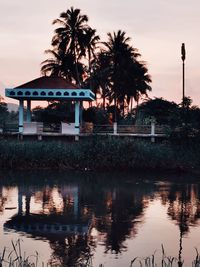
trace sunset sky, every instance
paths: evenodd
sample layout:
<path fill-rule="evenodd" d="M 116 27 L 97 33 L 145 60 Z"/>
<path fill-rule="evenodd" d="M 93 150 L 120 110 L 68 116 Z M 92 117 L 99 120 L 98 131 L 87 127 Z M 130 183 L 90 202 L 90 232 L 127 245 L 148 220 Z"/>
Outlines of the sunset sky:
<path fill-rule="evenodd" d="M 0 0 L 0 94 L 4 94 L 4 87 L 13 87 L 31 80 L 40 76 L 40 63 L 45 59 L 44 50 L 50 48 L 51 39 L 53 35 L 54 26 L 52 25 L 52 21 L 57 18 L 61 12 L 65 11 L 72 6 L 81 9 L 82 13 L 88 15 L 90 26 L 97 29 L 97 32 L 103 41 L 107 41 L 107 33 L 119 30 L 120 29 L 126 31 L 127 35 L 131 37 L 131 44 L 138 49 L 142 55 L 141 60 L 145 60 L 153 80 L 151 97 L 160 97 L 180 103 L 182 90 L 181 45 L 184 41 L 186 45 L 186 95 L 191 96 L 195 104 L 200 105 L 200 95 L 199 91 L 200 77 L 200 56 L 199 52 L 200 40 L 199 30 L 200 20 L 200 0 L 142 0 L 138 1 L 128 0 L 121 1 L 117 0 L 50 0 Z"/>

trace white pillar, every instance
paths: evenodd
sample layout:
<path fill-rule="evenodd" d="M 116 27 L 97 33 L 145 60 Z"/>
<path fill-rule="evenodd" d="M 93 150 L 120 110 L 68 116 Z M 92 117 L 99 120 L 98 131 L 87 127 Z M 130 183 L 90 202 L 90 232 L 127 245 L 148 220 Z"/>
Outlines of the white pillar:
<path fill-rule="evenodd" d="M 27 100 L 27 115 L 26 120 L 29 124 L 31 121 L 31 100 Z"/>
<path fill-rule="evenodd" d="M 23 113 L 24 109 L 23 111 L 24 103 L 23 99 L 20 99 L 19 102 L 19 133 L 23 133 L 23 120 L 24 118 Z"/>
<path fill-rule="evenodd" d="M 117 122 L 114 122 L 113 125 L 113 132 L 115 136 L 117 133 Z"/>
<path fill-rule="evenodd" d="M 80 121 L 81 126 L 82 125 L 82 121 L 83 107 L 83 101 L 81 101 L 80 104 L 80 110 L 79 108 L 80 112 L 80 116 L 79 114 Z"/>
<path fill-rule="evenodd" d="M 155 142 L 155 122 L 151 122 L 151 142 Z"/>
<path fill-rule="evenodd" d="M 81 102 L 77 101 L 75 103 L 75 133 L 78 134 L 80 133 L 80 103 Z"/>

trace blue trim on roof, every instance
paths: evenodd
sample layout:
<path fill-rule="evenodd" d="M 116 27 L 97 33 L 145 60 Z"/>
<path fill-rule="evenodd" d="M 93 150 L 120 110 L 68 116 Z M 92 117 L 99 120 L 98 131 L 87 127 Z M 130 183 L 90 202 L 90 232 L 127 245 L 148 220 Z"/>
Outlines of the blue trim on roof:
<path fill-rule="evenodd" d="M 57 100 L 72 100 L 70 101 L 76 100 L 85 101 L 83 100 L 91 101 L 95 100 L 95 94 L 89 89 L 42 89 L 38 89 L 22 88 L 24 89 L 18 88 L 14 88 L 16 89 L 5 89 L 5 93 L 6 97 L 17 99 L 21 99 L 40 100 L 48 100 L 52 99 Z"/>

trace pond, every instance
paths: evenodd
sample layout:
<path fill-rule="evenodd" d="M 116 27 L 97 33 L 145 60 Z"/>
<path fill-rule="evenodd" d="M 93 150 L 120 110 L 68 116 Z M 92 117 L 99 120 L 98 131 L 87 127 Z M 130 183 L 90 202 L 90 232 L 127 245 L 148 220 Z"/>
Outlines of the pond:
<path fill-rule="evenodd" d="M 0 254 L 5 246 L 8 254 L 13 250 L 12 243 L 19 240 L 23 251 L 28 255 L 33 255 L 36 250 L 39 254 L 39 262 L 69 266 L 74 266 L 77 261 L 92 261 L 92 266 L 98 266 L 102 264 L 106 267 L 129 266 L 134 257 L 147 257 L 155 253 L 155 257 L 159 259 L 162 252 L 161 246 L 163 245 L 166 255 L 184 260 L 184 266 L 190 266 L 196 255 L 196 247 L 200 252 L 200 180 L 198 175 L 181 175 L 154 173 L 96 173 L 56 172 L 43 171 L 35 172 L 4 173 L 0 175 Z"/>

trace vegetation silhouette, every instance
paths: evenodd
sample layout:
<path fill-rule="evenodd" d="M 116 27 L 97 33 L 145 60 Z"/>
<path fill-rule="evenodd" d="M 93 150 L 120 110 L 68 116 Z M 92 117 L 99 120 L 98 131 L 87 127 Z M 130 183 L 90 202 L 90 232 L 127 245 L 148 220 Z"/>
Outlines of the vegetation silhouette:
<path fill-rule="evenodd" d="M 45 75 L 61 76 L 77 84 L 82 87 L 90 87 L 96 95 L 100 95 L 103 100 L 102 106 L 104 110 L 107 103 L 108 106 L 112 103 L 121 110 L 124 115 L 125 107 L 128 108 L 130 103 L 133 105 L 133 99 L 138 102 L 140 97 L 147 94 L 151 89 L 150 85 L 151 81 L 145 62 L 137 60 L 141 56 L 136 48 L 134 48 L 129 44 L 130 38 L 126 37 L 126 33 L 120 30 L 112 34 L 108 32 L 108 41 L 100 42 L 100 38 L 96 33 L 96 29 L 91 28 L 88 24 L 88 16 L 82 15 L 80 9 L 75 9 L 72 7 L 66 11 L 60 14 L 60 18 L 53 21 L 53 24 L 61 26 L 55 29 L 55 33 L 52 39 L 52 45 L 53 49 L 46 50 L 46 53 L 51 55 L 52 57 L 42 62 L 41 73 Z"/>

